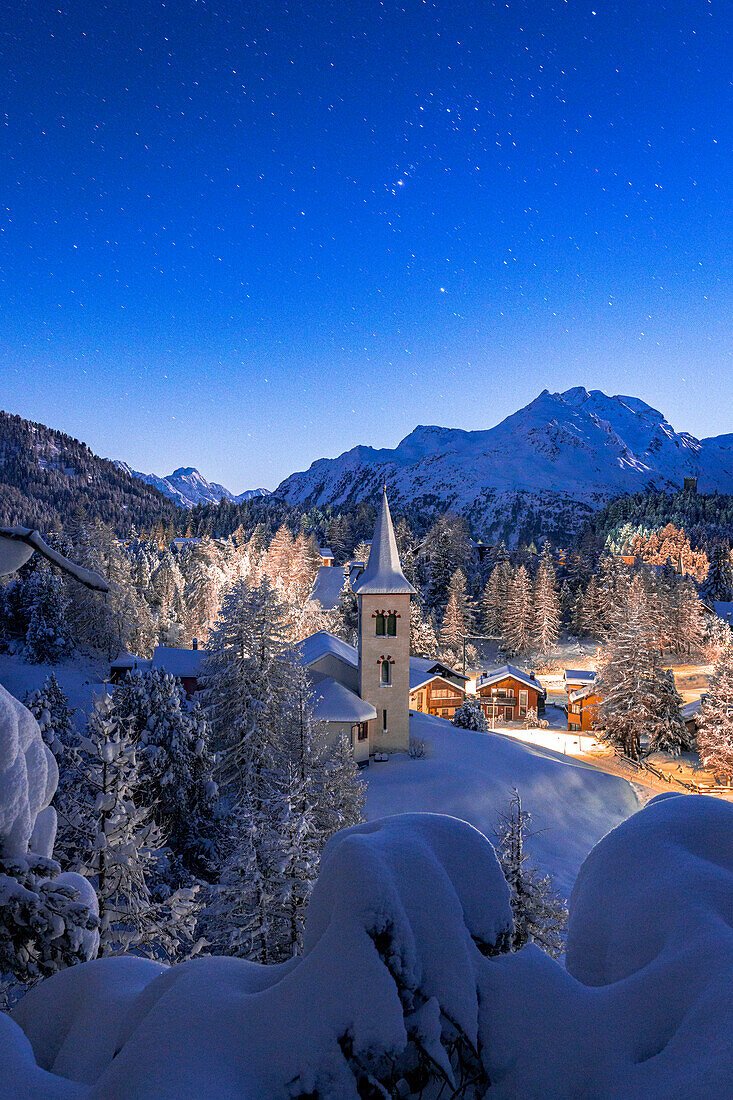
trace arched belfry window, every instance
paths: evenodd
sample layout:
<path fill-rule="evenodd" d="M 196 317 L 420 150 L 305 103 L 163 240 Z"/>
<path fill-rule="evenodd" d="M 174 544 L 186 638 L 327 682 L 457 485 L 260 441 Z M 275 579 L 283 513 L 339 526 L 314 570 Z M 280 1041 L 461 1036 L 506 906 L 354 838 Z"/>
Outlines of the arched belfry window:
<path fill-rule="evenodd" d="M 386 618 L 386 634 L 389 636 L 396 636 L 397 624 L 396 620 L 397 616 L 394 612 L 389 612 Z"/>
<path fill-rule="evenodd" d="M 381 664 L 381 682 L 383 685 L 387 685 L 391 684 L 391 666 L 388 659 L 384 659 Z"/>
<path fill-rule="evenodd" d="M 378 612 L 376 615 L 376 636 L 385 636 L 386 622 L 384 613 Z"/>

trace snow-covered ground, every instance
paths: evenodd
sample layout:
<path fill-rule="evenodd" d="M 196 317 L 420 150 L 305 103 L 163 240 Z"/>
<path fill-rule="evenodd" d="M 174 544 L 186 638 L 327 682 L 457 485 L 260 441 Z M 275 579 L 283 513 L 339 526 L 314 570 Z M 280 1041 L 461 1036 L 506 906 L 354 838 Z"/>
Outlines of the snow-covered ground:
<path fill-rule="evenodd" d="M 78 709 L 80 713 L 88 713 L 91 709 L 93 697 L 102 691 L 105 678 L 109 676 L 109 663 L 96 659 L 75 655 L 73 660 L 56 664 L 29 664 L 17 656 L 0 653 L 0 685 L 22 702 L 28 692 L 40 688 L 50 673 L 54 673 L 72 708 Z"/>
<path fill-rule="evenodd" d="M 427 756 L 415 760 L 399 754 L 382 763 L 372 763 L 368 770 L 367 817 L 375 820 L 392 814 L 425 811 L 452 815 L 470 822 L 491 840 L 497 821 L 497 814 L 505 809 L 515 785 L 521 794 L 524 808 L 533 814 L 533 828 L 538 831 L 529 844 L 538 867 L 555 875 L 558 888 L 568 897 L 583 859 L 598 840 L 640 807 L 638 797 L 628 782 L 537 744 L 525 744 L 500 733 L 480 733 L 457 729 L 449 722 L 414 712 L 411 717 L 411 735 L 426 742 Z"/>

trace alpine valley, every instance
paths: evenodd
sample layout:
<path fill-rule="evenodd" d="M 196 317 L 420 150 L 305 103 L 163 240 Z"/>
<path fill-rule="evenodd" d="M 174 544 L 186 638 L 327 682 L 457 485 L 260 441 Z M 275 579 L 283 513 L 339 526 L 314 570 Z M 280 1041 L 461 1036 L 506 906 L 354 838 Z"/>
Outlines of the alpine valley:
<path fill-rule="evenodd" d="M 536 399 L 494 427 L 475 431 L 420 425 L 391 450 L 358 446 L 334 459 L 317 459 L 307 471 L 290 475 L 274 492 L 296 507 L 352 508 L 363 500 L 377 499 L 380 486 L 386 482 L 394 509 L 406 515 L 429 515 L 450 509 L 464 515 L 473 531 L 488 541 L 503 537 L 512 543 L 542 532 L 562 536 L 613 497 L 648 490 L 666 491 L 682 489 L 684 477 L 697 476 L 699 492 L 733 492 L 733 435 L 701 439 L 675 431 L 661 413 L 637 398 L 574 387 L 560 394 L 544 390 Z"/>

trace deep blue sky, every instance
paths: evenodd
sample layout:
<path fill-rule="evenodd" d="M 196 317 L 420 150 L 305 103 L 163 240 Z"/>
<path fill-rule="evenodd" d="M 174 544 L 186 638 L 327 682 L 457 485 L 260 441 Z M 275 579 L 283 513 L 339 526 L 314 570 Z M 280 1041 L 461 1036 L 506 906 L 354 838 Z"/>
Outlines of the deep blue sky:
<path fill-rule="evenodd" d="M 161 474 L 189 463 L 237 491 L 260 484 L 272 487 L 291 471 L 360 442 L 391 447 L 419 422 L 488 428 L 541 391 L 579 384 L 642 397 L 663 411 L 677 429 L 705 436 L 733 430 L 731 348 L 731 10 L 729 0 L 444 1 L 312 0 L 289 4 L 230 0 L 171 0 L 167 3 L 12 0 L 4 6 L 0 54 L 0 180 L 0 406 L 70 432 L 99 452 Z"/>

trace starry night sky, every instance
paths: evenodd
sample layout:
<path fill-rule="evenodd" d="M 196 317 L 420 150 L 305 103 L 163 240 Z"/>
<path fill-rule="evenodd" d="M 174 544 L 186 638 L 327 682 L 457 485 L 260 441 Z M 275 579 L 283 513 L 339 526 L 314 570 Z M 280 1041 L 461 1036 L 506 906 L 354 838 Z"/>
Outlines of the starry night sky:
<path fill-rule="evenodd" d="M 731 9 L 728 0 L 523 0 L 404 0 L 283 3 L 194 0 L 53 3 L 12 0 L 4 6 L 0 51 L 0 180 L 0 406 L 72 433 L 101 453 L 162 474 L 188 464 L 237 491 L 260 484 L 272 487 L 287 474 L 358 443 L 392 447 L 419 422 L 485 429 L 547 388 L 581 385 L 640 396 L 663 411 L 676 428 L 702 436 L 732 431 L 731 306 Z"/>

